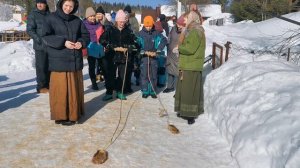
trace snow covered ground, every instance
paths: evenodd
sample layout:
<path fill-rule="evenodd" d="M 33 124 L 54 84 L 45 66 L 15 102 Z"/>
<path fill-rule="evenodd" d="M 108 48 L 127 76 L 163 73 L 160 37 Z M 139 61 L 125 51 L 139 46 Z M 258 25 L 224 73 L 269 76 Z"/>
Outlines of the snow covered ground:
<path fill-rule="evenodd" d="M 91 159 L 98 148 L 102 148 L 108 143 L 117 124 L 119 116 L 120 101 L 116 100 L 108 102 L 101 101 L 102 96 L 105 94 L 104 84 L 100 83 L 100 91 L 95 92 L 90 89 L 90 82 L 88 77 L 87 66 L 84 67 L 85 88 L 85 105 L 86 115 L 80 122 L 80 124 L 70 127 L 65 127 L 60 125 L 56 125 L 50 119 L 48 95 L 40 95 L 35 93 L 35 71 L 30 69 L 19 72 L 12 72 L 0 75 L 0 143 L 5 145 L 0 145 L 0 167 L 93 167 L 99 167 L 92 164 Z M 161 98 L 169 112 L 170 116 L 170 121 L 180 130 L 180 134 L 176 135 L 172 134 L 167 128 L 167 123 L 166 118 L 160 118 L 159 113 L 161 108 L 157 99 L 142 99 L 139 90 L 133 94 L 128 96 L 128 100 L 123 102 L 123 115 L 121 124 L 125 123 L 125 116 L 131 107 L 130 115 L 125 129 L 117 141 L 108 149 L 109 155 L 109 159 L 103 166 L 108 167 L 172 167 L 179 168 L 184 166 L 193 167 L 220 168 L 232 168 L 236 167 L 235 161 L 231 158 L 228 144 L 225 139 L 221 137 L 215 126 L 206 114 L 199 117 L 194 125 L 190 126 L 184 120 L 177 118 L 173 110 L 173 93 L 165 94 L 160 94 Z"/>
<path fill-rule="evenodd" d="M 157 99 L 142 99 L 137 87 L 133 88 L 137 91 L 128 96 L 128 100 L 123 102 L 123 115 L 121 125 L 125 123 L 125 115 L 131 111 L 124 131 L 113 145 L 108 150 L 110 159 L 101 167 L 172 167 L 179 168 L 183 167 L 196 168 L 296 168 L 300 168 L 300 113 L 299 66 L 284 61 L 273 55 L 262 55 L 258 57 L 248 54 L 238 55 L 233 48 L 229 61 L 216 70 L 210 71 L 209 63 L 205 68 L 205 114 L 199 116 L 194 125 L 187 125 L 186 121 L 179 119 L 173 111 L 174 104 L 173 93 L 166 94 L 160 93 L 161 98 L 169 112 L 170 120 L 180 130 L 180 134 L 174 135 L 168 132 L 166 118 L 160 118 L 158 114 L 161 108 Z M 0 167 L 99 167 L 91 163 L 92 156 L 98 148 L 104 147 L 109 141 L 118 121 L 120 104 L 119 100 L 104 102 L 100 100 L 105 93 L 103 83 L 99 83 L 101 90 L 96 92 L 91 90 L 87 70 L 87 62 L 84 68 L 85 102 L 86 115 L 77 125 L 69 127 L 56 125 L 50 120 L 48 95 L 40 95 L 35 93 L 35 77 L 33 52 L 31 48 L 33 42 L 0 43 L 0 46 L 0 121 Z M 216 27 L 205 26 L 207 41 L 207 55 L 211 54 L 211 45 L 213 41 L 223 44 L 227 41 L 231 41 L 234 45 L 258 49 L 262 48 L 282 40 L 283 36 L 289 37 L 291 33 L 299 30 L 298 26 L 276 19 L 271 19 L 264 22 L 256 23 L 249 22 Z M 286 16 L 300 21 L 300 13 L 294 13 Z"/>

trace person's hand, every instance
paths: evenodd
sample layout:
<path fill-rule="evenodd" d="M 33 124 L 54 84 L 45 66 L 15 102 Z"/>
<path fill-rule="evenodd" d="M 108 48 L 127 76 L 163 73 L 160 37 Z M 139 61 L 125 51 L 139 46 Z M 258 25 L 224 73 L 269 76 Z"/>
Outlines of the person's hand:
<path fill-rule="evenodd" d="M 113 49 L 115 50 L 113 51 L 124 52 L 125 52 L 129 49 L 121 47 L 117 47 Z"/>
<path fill-rule="evenodd" d="M 151 57 L 155 57 L 156 56 L 156 52 L 153 52 L 149 51 L 148 50 L 147 55 Z"/>
<path fill-rule="evenodd" d="M 175 54 L 178 54 L 179 53 L 178 48 L 178 46 L 174 47 L 176 48 L 173 48 L 172 52 Z"/>
<path fill-rule="evenodd" d="M 77 49 L 81 49 L 82 47 L 82 46 L 81 42 L 77 42 L 74 44 L 76 50 Z"/>
<path fill-rule="evenodd" d="M 104 51 L 104 52 L 108 52 L 108 48 L 107 47 L 103 47 Z"/>
<path fill-rule="evenodd" d="M 65 43 L 65 47 L 69 49 L 74 49 L 75 47 L 75 43 L 74 43 L 70 41 L 66 41 Z"/>

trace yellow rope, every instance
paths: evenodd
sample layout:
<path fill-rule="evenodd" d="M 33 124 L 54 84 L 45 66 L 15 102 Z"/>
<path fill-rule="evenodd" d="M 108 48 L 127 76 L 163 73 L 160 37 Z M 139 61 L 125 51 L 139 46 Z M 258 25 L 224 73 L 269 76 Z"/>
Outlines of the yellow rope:
<path fill-rule="evenodd" d="M 105 150 L 111 146 L 116 140 L 123 131 L 126 125 L 127 121 L 130 111 L 127 114 L 125 122 L 121 130 L 118 134 L 114 140 L 114 138 L 116 134 L 116 133 L 119 128 L 121 122 L 122 116 L 123 101 L 121 98 L 121 101 L 119 113 L 119 118 L 118 123 L 110 140 L 105 146 L 104 149 Z M 114 49 L 116 50 L 115 51 L 123 52 L 125 57 L 126 57 L 125 68 L 125 70 L 122 83 L 122 88 L 121 90 L 122 94 L 123 94 L 125 82 L 126 75 L 127 71 L 128 59 L 128 50 L 126 48 L 118 47 Z"/>
<path fill-rule="evenodd" d="M 150 78 L 150 57 L 149 55 L 148 58 L 148 67 L 147 65 L 148 73 L 148 79 L 150 83 L 152 89 L 156 96 L 157 96 L 161 106 L 163 108 L 163 112 L 165 112 L 167 117 L 167 122 L 168 126 L 170 124 L 169 119 L 169 115 L 165 107 L 164 106 L 162 101 L 160 97 L 156 92 L 153 86 L 152 82 Z M 152 55 L 150 56 L 152 57 L 154 56 Z"/>

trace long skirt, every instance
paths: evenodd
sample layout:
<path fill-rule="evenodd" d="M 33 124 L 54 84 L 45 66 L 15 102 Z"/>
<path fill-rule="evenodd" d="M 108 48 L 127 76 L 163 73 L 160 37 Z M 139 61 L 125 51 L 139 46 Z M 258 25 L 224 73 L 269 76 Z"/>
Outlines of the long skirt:
<path fill-rule="evenodd" d="M 49 94 L 50 104 L 51 120 L 63 120 L 78 121 L 79 117 L 84 114 L 84 97 L 83 82 L 83 78 L 82 71 L 78 71 L 74 72 L 51 72 L 50 83 Z"/>
<path fill-rule="evenodd" d="M 202 76 L 202 72 L 196 71 L 182 71 L 179 75 L 179 77 L 177 83 L 175 97 L 175 110 L 180 116 L 185 117 L 197 117 L 201 114 L 204 113 L 203 98 L 203 89 Z"/>

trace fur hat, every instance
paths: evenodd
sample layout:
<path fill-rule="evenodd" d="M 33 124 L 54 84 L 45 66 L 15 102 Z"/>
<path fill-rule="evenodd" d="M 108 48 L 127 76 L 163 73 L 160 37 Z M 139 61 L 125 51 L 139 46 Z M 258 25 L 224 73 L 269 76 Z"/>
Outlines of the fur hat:
<path fill-rule="evenodd" d="M 36 0 L 36 3 L 42 3 L 47 4 L 47 0 Z"/>
<path fill-rule="evenodd" d="M 92 7 L 88 7 L 86 10 L 86 14 L 85 15 L 87 19 L 88 17 L 96 14 L 93 8 Z"/>
<path fill-rule="evenodd" d="M 115 21 L 126 21 L 126 14 L 123 10 L 119 10 L 116 15 Z"/>
<path fill-rule="evenodd" d="M 155 24 L 154 23 L 153 17 L 148 15 L 148 16 L 145 17 L 143 21 L 144 27 L 151 27 Z"/>
<path fill-rule="evenodd" d="M 182 16 L 184 15 L 180 16 L 176 22 L 178 25 L 185 27 L 186 25 L 184 22 L 184 16 Z"/>
<path fill-rule="evenodd" d="M 102 6 L 100 6 L 96 9 L 96 13 L 103 13 L 101 14 L 105 15 L 105 12 Z"/>
<path fill-rule="evenodd" d="M 124 11 L 127 11 L 129 14 L 132 13 L 131 7 L 128 5 L 124 8 Z"/>

